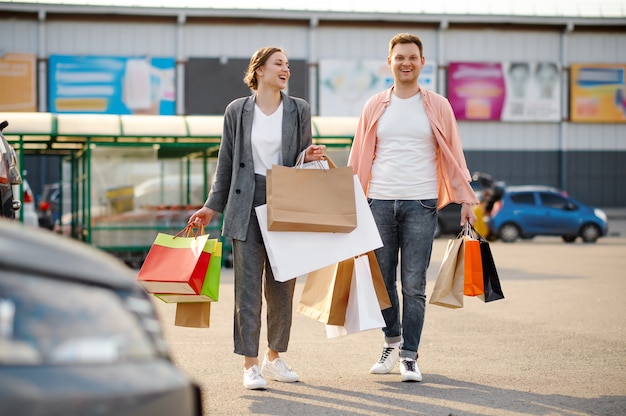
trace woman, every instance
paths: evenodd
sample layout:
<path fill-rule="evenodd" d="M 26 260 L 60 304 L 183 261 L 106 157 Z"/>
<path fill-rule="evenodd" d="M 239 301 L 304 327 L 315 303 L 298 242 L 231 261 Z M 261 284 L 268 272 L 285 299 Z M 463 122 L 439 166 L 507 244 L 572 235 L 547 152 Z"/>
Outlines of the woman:
<path fill-rule="evenodd" d="M 215 212 L 224 213 L 222 234 L 233 239 L 235 302 L 234 321 L 234 353 L 244 356 L 244 386 L 249 389 L 266 389 L 266 377 L 283 382 L 296 382 L 299 378 L 278 354 L 287 350 L 292 319 L 292 303 L 296 279 L 285 282 L 274 281 L 254 208 L 265 203 L 266 197 L 265 179 L 266 171 L 274 165 L 294 166 L 300 153 L 304 153 L 305 162 L 323 159 L 325 146 L 312 145 L 310 107 L 306 101 L 288 96 L 283 92 L 290 77 L 290 70 L 286 55 L 280 48 L 266 47 L 258 50 L 251 58 L 244 80 L 253 92 L 252 96 L 236 99 L 227 106 L 224 117 L 224 125 L 215 178 L 206 203 L 188 219 L 190 224 L 207 225 Z M 265 296 L 267 304 L 267 327 L 268 347 L 260 370 L 258 356 L 261 320 L 263 281 L 265 271 Z"/>

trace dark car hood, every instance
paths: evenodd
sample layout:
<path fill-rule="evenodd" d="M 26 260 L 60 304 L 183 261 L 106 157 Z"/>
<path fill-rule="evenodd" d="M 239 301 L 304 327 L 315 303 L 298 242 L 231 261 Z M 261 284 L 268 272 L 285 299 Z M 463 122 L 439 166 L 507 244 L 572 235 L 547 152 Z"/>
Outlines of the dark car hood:
<path fill-rule="evenodd" d="M 0 271 L 4 269 L 16 269 L 33 271 L 43 275 L 48 275 L 111 287 L 124 290 L 131 290 L 136 284 L 136 273 L 121 261 L 85 243 L 53 234 L 46 230 L 26 226 L 6 220 L 0 218 Z"/>

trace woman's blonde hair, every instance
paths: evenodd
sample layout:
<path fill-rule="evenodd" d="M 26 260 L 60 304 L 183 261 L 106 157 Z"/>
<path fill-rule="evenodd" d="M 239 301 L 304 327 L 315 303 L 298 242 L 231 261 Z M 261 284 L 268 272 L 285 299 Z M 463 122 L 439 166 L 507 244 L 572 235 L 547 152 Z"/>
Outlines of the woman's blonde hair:
<path fill-rule="evenodd" d="M 280 52 L 284 54 L 284 52 L 281 48 L 275 47 L 265 47 L 256 51 L 251 58 L 243 80 L 244 82 L 251 90 L 256 91 L 258 87 L 258 82 L 256 76 L 256 70 L 262 66 L 266 63 L 270 56 L 277 52 Z"/>

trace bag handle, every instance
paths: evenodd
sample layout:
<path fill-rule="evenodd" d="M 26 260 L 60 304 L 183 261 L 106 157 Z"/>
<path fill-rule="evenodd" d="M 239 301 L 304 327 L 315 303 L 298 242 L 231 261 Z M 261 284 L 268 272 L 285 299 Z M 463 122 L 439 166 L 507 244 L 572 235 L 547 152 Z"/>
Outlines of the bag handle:
<path fill-rule="evenodd" d="M 479 241 L 485 242 L 487 241 L 474 227 L 468 220 L 465 227 L 468 231 L 470 237 L 477 236 Z"/>
<path fill-rule="evenodd" d="M 323 156 L 324 158 L 327 162 L 330 168 L 337 168 L 336 164 L 333 162 L 326 152 L 324 152 Z"/>
<path fill-rule="evenodd" d="M 197 226 L 192 224 L 188 224 L 186 227 L 181 230 L 176 234 L 175 234 L 173 238 L 182 237 L 191 237 L 196 238 L 204 234 L 204 226 Z"/>
<path fill-rule="evenodd" d="M 296 168 L 300 168 L 304 165 L 304 161 L 306 150 L 303 150 L 298 156 L 294 167 Z M 336 164 L 332 161 L 326 152 L 324 152 L 323 156 L 324 160 L 326 160 L 328 164 L 329 168 L 337 168 Z M 322 164 L 321 166 L 321 161 L 318 160 L 314 162 L 316 162 L 320 165 L 320 169 L 322 170 L 326 170 L 326 169 Z"/>

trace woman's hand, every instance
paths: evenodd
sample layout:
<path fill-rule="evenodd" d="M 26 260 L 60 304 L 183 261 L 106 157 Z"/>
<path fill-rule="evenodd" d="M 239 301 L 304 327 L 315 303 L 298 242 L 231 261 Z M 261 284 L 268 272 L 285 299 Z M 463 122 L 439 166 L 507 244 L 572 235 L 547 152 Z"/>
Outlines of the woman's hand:
<path fill-rule="evenodd" d="M 195 226 L 201 226 L 203 227 L 208 225 L 212 218 L 214 213 L 214 210 L 203 206 L 203 207 L 196 211 L 189 219 L 188 224 Z"/>
<path fill-rule="evenodd" d="M 305 162 L 309 162 L 319 160 L 323 160 L 324 158 L 325 151 L 326 147 L 325 145 L 310 145 L 305 151 L 304 163 Z"/>

